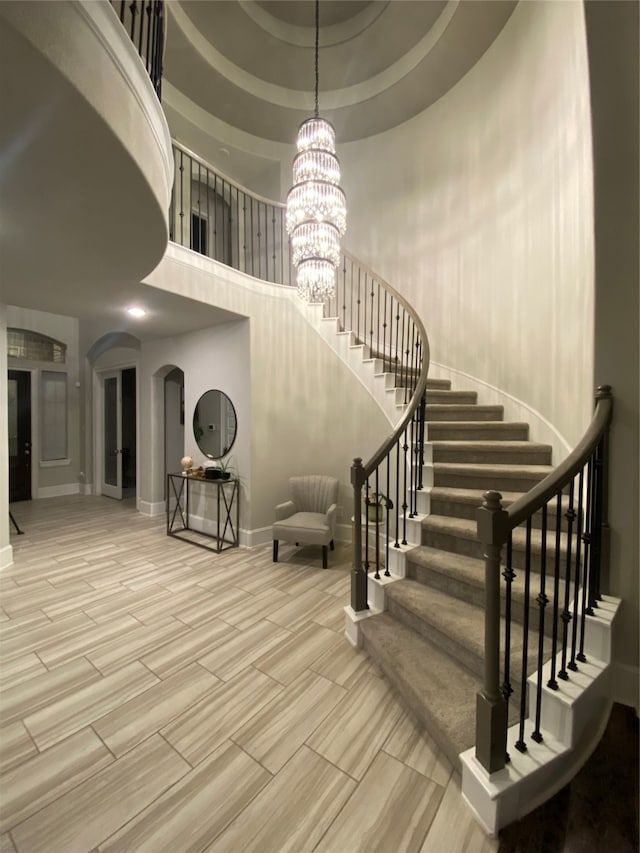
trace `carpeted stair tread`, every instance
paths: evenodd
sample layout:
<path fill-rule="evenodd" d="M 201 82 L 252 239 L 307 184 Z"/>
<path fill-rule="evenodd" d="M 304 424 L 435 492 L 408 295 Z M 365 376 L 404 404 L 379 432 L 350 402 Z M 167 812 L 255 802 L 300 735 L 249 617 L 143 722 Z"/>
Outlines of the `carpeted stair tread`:
<path fill-rule="evenodd" d="M 483 607 L 485 598 L 485 567 L 482 559 L 446 551 L 426 545 L 419 545 L 407 552 L 406 559 L 407 576 L 423 585 L 434 588 L 454 598 Z M 520 605 L 514 611 L 514 619 L 521 621 L 525 584 L 525 572 L 516 567 L 512 587 L 513 603 Z M 536 618 L 539 611 L 537 600 L 541 580 L 539 572 L 532 570 L 530 577 L 530 590 L 529 594 L 530 614 Z M 550 614 L 553 607 L 553 580 L 547 573 L 546 584 L 546 593 L 549 599 L 546 611 Z M 564 593 L 564 583 L 561 579 L 559 586 L 559 599 L 562 604 Z M 506 582 L 501 578 L 500 588 L 502 599 L 506 594 Z M 551 617 L 547 616 L 545 634 L 549 631 L 551 624 Z"/>
<path fill-rule="evenodd" d="M 412 579 L 405 579 L 390 585 L 387 589 L 388 605 L 390 614 L 455 658 L 461 664 L 474 673 L 482 671 L 484 656 L 484 607 L 451 596 L 432 587 L 428 587 Z M 523 648 L 522 627 L 515 621 L 512 625 L 510 645 L 512 660 L 521 660 Z M 528 655 L 528 673 L 533 672 L 537 665 L 538 636 L 530 629 Z M 501 619 L 502 648 L 504 647 L 505 621 Z"/>
<path fill-rule="evenodd" d="M 526 422 L 506 422 L 501 420 L 491 421 L 484 420 L 453 421 L 441 420 L 427 422 L 427 438 L 431 441 L 438 440 L 443 437 L 450 441 L 481 440 L 500 440 L 507 437 L 517 440 L 528 440 L 529 426 Z"/>
<path fill-rule="evenodd" d="M 554 470 L 551 466 L 543 464 L 494 464 L 475 462 L 468 463 L 454 462 L 433 462 L 432 467 L 434 485 L 462 488 L 503 491 L 527 491 L 546 477 L 550 472 Z"/>
<path fill-rule="evenodd" d="M 364 620 L 360 623 L 365 649 L 378 664 L 397 691 L 443 751 L 456 769 L 460 768 L 458 755 L 475 743 L 475 712 L 476 694 L 482 687 L 481 679 L 473 675 L 435 645 L 394 619 L 387 612 Z"/>
<path fill-rule="evenodd" d="M 476 512 L 483 502 L 483 489 L 469 489 L 441 486 L 435 486 L 430 491 L 430 503 L 431 511 L 434 515 L 456 517 L 476 520 Z M 522 496 L 523 492 L 517 492 L 501 491 L 502 504 L 505 509 Z M 549 506 L 547 518 L 548 529 L 555 530 L 556 524 L 556 504 L 553 500 Z M 569 507 L 569 496 L 562 496 L 562 524 L 566 526 L 566 520 L 565 515 Z M 534 516 L 534 526 L 540 526 L 542 522 L 542 512 L 538 511 Z"/>
<path fill-rule="evenodd" d="M 494 440 L 449 441 L 445 440 L 430 441 L 434 462 L 452 462 L 490 464 L 539 464 L 548 465 L 551 460 L 552 449 L 550 445 L 528 441 L 512 440 Z"/>
<path fill-rule="evenodd" d="M 497 405 L 464 404 L 450 403 L 446 404 L 442 403 L 427 403 L 426 408 L 426 421 L 448 421 L 452 420 L 461 421 L 467 421 L 471 419 L 475 421 L 501 421 L 503 417 L 503 406 Z"/>
<path fill-rule="evenodd" d="M 480 543 L 477 534 L 477 523 L 474 519 L 460 518 L 448 516 L 440 516 L 432 514 L 423 519 L 421 523 L 423 530 L 431 530 Z M 526 541 L 526 531 L 524 527 L 515 527 L 512 534 L 513 549 L 524 548 Z M 539 553 L 542 549 L 542 532 L 536 528 L 531 530 L 531 548 L 533 553 Z M 547 551 L 555 549 L 555 530 L 552 535 L 547 534 Z M 566 543 L 566 536 L 561 532 L 561 551 Z"/>

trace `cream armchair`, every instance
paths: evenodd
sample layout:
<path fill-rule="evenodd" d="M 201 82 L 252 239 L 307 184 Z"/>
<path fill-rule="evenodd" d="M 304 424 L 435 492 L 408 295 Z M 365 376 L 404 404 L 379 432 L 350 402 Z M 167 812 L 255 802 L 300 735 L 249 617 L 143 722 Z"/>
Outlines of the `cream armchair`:
<path fill-rule="evenodd" d="M 291 500 L 277 506 L 275 512 L 276 521 L 273 527 L 273 561 L 278 562 L 278 548 L 279 540 L 322 546 L 322 568 L 327 569 L 328 553 L 328 546 L 334 549 L 334 539 L 339 481 L 335 478 L 322 475 L 308 475 L 290 478 Z"/>

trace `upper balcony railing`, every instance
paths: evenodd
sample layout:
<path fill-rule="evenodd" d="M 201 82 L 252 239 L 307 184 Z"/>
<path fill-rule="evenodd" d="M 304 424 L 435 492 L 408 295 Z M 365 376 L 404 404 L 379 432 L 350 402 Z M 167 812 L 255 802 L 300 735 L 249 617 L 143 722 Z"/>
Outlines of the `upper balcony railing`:
<path fill-rule="evenodd" d="M 110 0 L 111 4 L 130 37 L 144 63 L 159 100 L 161 96 L 163 65 L 165 23 L 163 0 L 116 0 Z"/>

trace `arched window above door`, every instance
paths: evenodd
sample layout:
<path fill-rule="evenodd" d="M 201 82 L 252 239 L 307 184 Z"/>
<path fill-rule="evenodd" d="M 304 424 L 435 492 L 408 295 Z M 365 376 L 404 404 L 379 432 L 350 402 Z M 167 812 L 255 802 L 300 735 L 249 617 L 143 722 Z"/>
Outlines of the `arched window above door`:
<path fill-rule="evenodd" d="M 14 328 L 7 328 L 7 357 L 27 360 L 60 364 L 64 364 L 66 360 L 67 345 L 42 334 L 29 330 Z"/>

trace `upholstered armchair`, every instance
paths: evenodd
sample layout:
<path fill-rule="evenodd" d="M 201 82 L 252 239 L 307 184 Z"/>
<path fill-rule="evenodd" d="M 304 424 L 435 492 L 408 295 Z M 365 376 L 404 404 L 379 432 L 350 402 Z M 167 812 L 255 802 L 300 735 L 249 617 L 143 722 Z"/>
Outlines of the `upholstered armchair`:
<path fill-rule="evenodd" d="M 276 521 L 273 527 L 273 561 L 278 562 L 278 548 L 279 540 L 322 546 L 322 568 L 327 569 L 328 559 L 328 545 L 333 551 L 339 481 L 335 478 L 323 475 L 308 475 L 289 478 L 291 499 L 277 506 L 275 512 Z"/>

